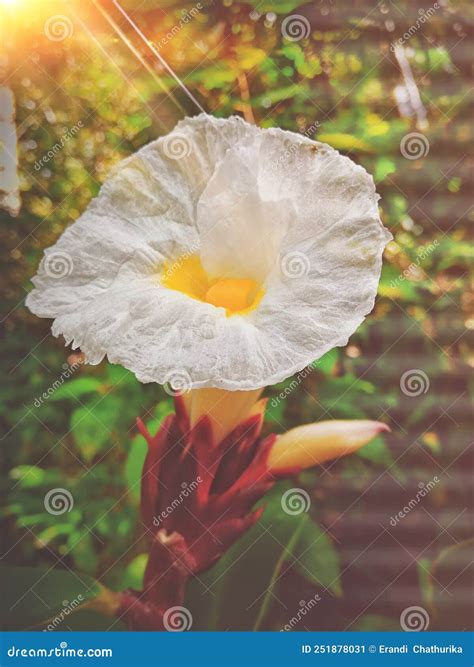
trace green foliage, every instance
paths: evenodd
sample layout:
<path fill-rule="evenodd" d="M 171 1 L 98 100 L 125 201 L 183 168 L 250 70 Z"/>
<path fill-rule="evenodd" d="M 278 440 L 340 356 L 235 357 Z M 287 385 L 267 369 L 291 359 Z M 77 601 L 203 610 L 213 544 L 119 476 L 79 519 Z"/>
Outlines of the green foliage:
<path fill-rule="evenodd" d="M 381 466 L 388 467 L 392 467 L 394 463 L 390 450 L 385 442 L 381 437 L 377 437 L 359 450 L 358 454 L 361 458 L 366 459 Z"/>

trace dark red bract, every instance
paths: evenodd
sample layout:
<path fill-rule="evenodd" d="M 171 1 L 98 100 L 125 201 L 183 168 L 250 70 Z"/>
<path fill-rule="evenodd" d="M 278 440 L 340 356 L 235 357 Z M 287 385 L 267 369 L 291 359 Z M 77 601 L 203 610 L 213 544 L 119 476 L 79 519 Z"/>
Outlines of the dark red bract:
<path fill-rule="evenodd" d="M 163 615 L 170 607 L 182 604 L 186 582 L 189 577 L 209 568 L 240 536 L 258 520 L 264 508 L 253 509 L 256 502 L 271 488 L 275 481 L 267 466 L 268 455 L 276 436 L 260 437 L 263 420 L 262 413 L 252 416 L 243 421 L 220 443 L 215 443 L 210 419 L 205 415 L 191 428 L 183 400 L 179 396 L 175 400 L 175 414 L 168 416 L 155 436 L 150 435 L 142 422 L 138 419 L 138 428 L 149 444 L 142 475 L 141 508 L 143 521 L 149 533 L 151 542 L 149 559 L 144 578 L 143 592 L 129 591 L 123 592 L 120 613 L 131 629 L 150 630 L 163 629 Z"/>

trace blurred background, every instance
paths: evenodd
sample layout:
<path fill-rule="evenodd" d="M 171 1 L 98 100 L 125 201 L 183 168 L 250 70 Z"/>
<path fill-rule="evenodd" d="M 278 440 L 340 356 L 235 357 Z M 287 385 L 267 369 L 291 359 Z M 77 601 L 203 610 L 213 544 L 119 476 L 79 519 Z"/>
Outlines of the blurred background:
<path fill-rule="evenodd" d="M 115 589 L 140 586 L 146 558 L 146 543 L 137 524 L 138 484 L 145 445 L 133 426 L 139 414 L 153 431 L 172 408 L 172 397 L 160 386 L 140 385 L 131 373 L 107 363 L 91 368 L 50 334 L 50 322 L 33 317 L 23 305 L 43 251 L 82 213 L 115 163 L 171 129 L 179 119 L 203 110 L 223 118 L 235 113 L 263 127 L 281 127 L 330 144 L 373 173 L 380 196 L 381 217 L 395 238 L 388 247 L 375 309 L 344 349 L 333 350 L 310 369 L 269 390 L 268 430 L 279 431 L 317 419 L 376 419 L 390 424 L 393 433 L 364 447 L 359 454 L 307 473 L 293 482 L 310 493 L 312 529 L 323 536 L 318 545 L 316 575 L 309 578 L 281 543 L 251 548 L 245 570 L 231 563 L 219 585 L 233 586 L 234 616 L 223 604 L 203 621 L 198 618 L 212 584 L 191 590 L 195 627 L 229 629 L 279 629 L 313 598 L 320 597 L 293 629 L 399 629 L 402 611 L 417 605 L 427 611 L 431 629 L 472 629 L 472 458 L 470 436 L 468 334 L 473 325 L 469 278 L 468 226 L 471 222 L 470 94 L 473 16 L 471 2 L 424 2 L 248 1 L 179 2 L 152 0 L 0 0 L 3 51 L 0 56 L 0 189 L 3 272 L 2 507 L 2 562 L 7 565 L 71 569 Z M 285 563 L 263 597 L 264 610 L 244 601 L 239 614 L 235 596 L 254 591 L 274 551 Z M 58 487 L 70 493 L 68 511 L 45 512 L 45 496 Z M 60 629 L 73 626 L 69 617 Z"/>

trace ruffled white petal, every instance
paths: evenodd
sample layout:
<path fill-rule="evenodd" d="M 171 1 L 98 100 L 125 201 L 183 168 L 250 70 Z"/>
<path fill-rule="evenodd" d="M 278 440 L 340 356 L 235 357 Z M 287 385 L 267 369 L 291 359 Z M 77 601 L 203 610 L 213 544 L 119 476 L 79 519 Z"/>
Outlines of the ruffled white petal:
<path fill-rule="evenodd" d="M 286 234 L 295 215 L 295 210 L 290 193 L 283 198 L 278 191 L 262 192 L 259 186 L 259 163 L 255 159 L 257 142 L 261 141 L 261 134 L 251 146 L 230 148 L 217 166 L 214 174 L 199 200 L 197 212 L 197 220 L 201 245 L 201 259 L 206 272 L 212 277 L 235 277 L 248 278 L 264 283 L 276 263 L 283 239 Z"/>
<path fill-rule="evenodd" d="M 104 357 L 133 371 L 141 382 L 169 382 L 178 388 L 215 387 L 233 390 L 252 389 L 284 380 L 335 346 L 343 345 L 373 306 L 380 274 L 383 248 L 391 237 L 379 220 L 374 182 L 365 170 L 329 147 L 278 129 L 261 130 L 237 118 L 219 120 L 203 115 L 180 122 L 172 133 L 153 142 L 117 166 L 90 207 L 46 253 L 26 304 L 38 316 L 55 318 L 53 332 L 83 351 L 89 363 L 98 364 Z M 257 309 L 247 315 L 227 317 L 224 310 L 161 286 L 159 276 L 165 263 L 193 253 L 199 254 L 210 277 L 248 277 L 263 283 L 265 294 Z"/>

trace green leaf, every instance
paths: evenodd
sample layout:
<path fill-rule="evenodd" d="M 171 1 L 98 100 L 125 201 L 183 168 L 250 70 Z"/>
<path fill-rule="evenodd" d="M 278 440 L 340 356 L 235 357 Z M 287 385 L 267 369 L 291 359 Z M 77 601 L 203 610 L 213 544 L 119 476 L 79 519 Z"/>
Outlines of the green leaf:
<path fill-rule="evenodd" d="M 142 471 L 146 456 L 148 447 L 146 442 L 143 436 L 139 435 L 132 441 L 125 465 L 125 477 L 129 493 L 137 505 L 140 499 L 141 479 Z"/>
<path fill-rule="evenodd" d="M 312 366 L 325 374 L 329 374 L 333 371 L 338 359 L 338 351 L 335 347 L 334 349 L 330 351 L 325 354 L 317 361 L 313 362 Z"/>
<path fill-rule="evenodd" d="M 125 584 L 127 588 L 132 588 L 137 590 L 141 590 L 143 586 L 143 579 L 146 566 L 148 559 L 148 553 L 144 553 L 136 556 L 127 566 L 125 574 Z"/>
<path fill-rule="evenodd" d="M 70 535 L 71 531 L 74 531 L 74 525 L 71 523 L 57 523 L 49 526 L 45 529 L 38 532 L 36 537 L 39 544 L 41 544 L 43 547 L 48 545 L 51 541 L 55 540 L 58 536 L 65 535 Z M 26 524 L 20 524 L 26 526 L 29 524 L 25 523 Z M 36 525 L 36 522 L 31 525 Z"/>
<path fill-rule="evenodd" d="M 293 565 L 301 575 L 313 583 L 324 588 L 328 587 L 334 594 L 339 595 L 341 591 L 339 576 L 340 572 L 339 557 L 337 552 L 328 536 L 320 526 L 312 520 L 308 513 L 304 512 L 298 515 L 290 515 L 282 509 L 282 497 L 285 492 L 292 488 L 290 483 L 286 482 L 278 484 L 272 492 L 265 500 L 267 504 L 261 523 L 272 535 L 277 544 L 282 547 L 288 542 L 297 527 L 299 532 L 298 539 L 289 555 L 294 557 Z M 296 526 L 296 520 L 300 523 Z"/>
<path fill-rule="evenodd" d="M 378 436 L 361 448 L 357 453 L 357 455 L 364 459 L 371 461 L 371 462 L 381 466 L 388 467 L 394 463 L 390 450 L 382 437 Z"/>
<path fill-rule="evenodd" d="M 424 604 L 431 605 L 432 603 L 432 591 L 430 575 L 430 562 L 428 558 L 420 558 L 417 562 L 417 566 L 419 579 L 420 589 L 421 594 Z"/>
<path fill-rule="evenodd" d="M 340 562 L 339 555 L 327 533 L 306 514 L 306 521 L 298 542 L 295 555 L 298 559 L 294 565 L 302 576 L 317 585 L 328 589 L 337 596 L 342 595 L 340 575 Z"/>
<path fill-rule="evenodd" d="M 47 471 L 37 466 L 31 465 L 18 465 L 10 471 L 10 477 L 14 480 L 18 480 L 18 485 L 22 488 L 33 488 L 45 484 Z"/>
<path fill-rule="evenodd" d="M 102 384 L 98 379 L 90 377 L 80 377 L 67 382 L 53 392 L 50 398 L 51 401 L 66 399 L 71 399 L 78 398 L 88 393 L 97 392 L 102 385 Z"/>
<path fill-rule="evenodd" d="M 68 570 L 38 568 L 0 567 L 1 588 L 2 592 L 0 606 L 0 620 L 2 628 L 18 630 L 30 628 L 34 626 L 46 625 L 50 622 L 58 625 L 67 615 L 65 610 L 76 609 L 104 594 L 105 590 L 91 577 Z"/>
<path fill-rule="evenodd" d="M 367 419 L 367 414 L 364 408 L 364 401 L 370 405 L 373 401 L 373 396 L 376 392 L 376 388 L 372 383 L 358 378 L 351 373 L 347 373 L 341 377 L 332 377 L 325 383 L 324 390 L 319 397 L 321 403 L 325 410 L 329 411 L 333 418 L 350 419 Z M 354 395 L 358 396 L 357 404 L 354 401 Z M 370 397 L 370 401 L 366 400 Z"/>
<path fill-rule="evenodd" d="M 112 448 L 113 442 L 113 433 L 123 409 L 123 404 L 119 397 L 109 395 L 99 400 L 74 410 L 71 419 L 71 428 L 77 446 L 83 458 L 89 463 L 108 445 Z"/>
<path fill-rule="evenodd" d="M 284 424 L 284 401 L 278 396 L 270 398 L 268 402 L 265 409 L 265 421 L 268 423 Z"/>
<path fill-rule="evenodd" d="M 374 175 L 374 179 L 377 183 L 382 181 L 389 175 L 396 172 L 396 164 L 390 159 L 386 157 L 382 157 L 377 160 Z"/>
<path fill-rule="evenodd" d="M 90 574 L 96 573 L 98 558 L 94 545 L 92 534 L 86 527 L 73 531 L 69 536 L 67 544 L 69 551 L 73 558 L 75 567 L 84 572 Z"/>
<path fill-rule="evenodd" d="M 267 105 L 276 104 L 284 100 L 291 99 L 296 95 L 300 96 L 304 99 L 309 99 L 311 96 L 311 87 L 305 84 L 301 83 L 299 85 L 293 84 L 269 90 L 262 94 L 258 95 L 254 98 L 254 106 Z"/>

